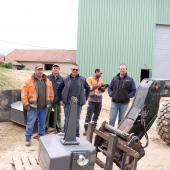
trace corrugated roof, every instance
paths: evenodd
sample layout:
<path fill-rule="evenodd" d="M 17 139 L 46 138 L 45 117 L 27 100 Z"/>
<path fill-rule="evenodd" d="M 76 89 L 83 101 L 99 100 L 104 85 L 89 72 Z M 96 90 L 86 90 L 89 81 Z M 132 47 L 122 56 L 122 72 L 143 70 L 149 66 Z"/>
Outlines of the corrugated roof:
<path fill-rule="evenodd" d="M 5 62 L 13 64 L 11 65 L 21 66 L 23 64 L 21 64 L 18 62 L 17 62 L 11 58 L 10 58 L 3 56 L 0 55 L 0 62 Z"/>
<path fill-rule="evenodd" d="M 23 65 L 11 58 L 5 57 L 5 62 L 8 62 L 15 66 L 21 66 Z"/>
<path fill-rule="evenodd" d="M 51 63 L 58 62 L 75 63 L 76 61 L 76 50 L 52 50 L 54 49 L 48 50 L 30 50 L 16 49 L 7 55 L 6 57 L 14 60 L 18 62 L 24 61 L 33 62 L 53 62 Z"/>

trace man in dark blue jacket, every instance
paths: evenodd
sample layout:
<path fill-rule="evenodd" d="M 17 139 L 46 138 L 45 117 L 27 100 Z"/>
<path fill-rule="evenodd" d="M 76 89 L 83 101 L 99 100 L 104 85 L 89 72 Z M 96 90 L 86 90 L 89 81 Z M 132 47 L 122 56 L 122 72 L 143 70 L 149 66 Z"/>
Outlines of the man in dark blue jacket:
<path fill-rule="evenodd" d="M 118 123 L 120 123 L 121 122 L 125 115 L 126 111 L 128 107 L 128 104 L 130 100 L 130 98 L 134 97 L 136 92 L 136 88 L 135 83 L 133 79 L 127 75 L 127 67 L 125 64 L 121 64 L 119 67 L 119 74 L 116 75 L 112 80 L 108 89 L 109 96 L 110 96 L 112 100 L 110 112 L 109 124 L 113 126 L 115 125 L 116 117 L 117 119 L 117 115 L 119 112 Z"/>
<path fill-rule="evenodd" d="M 52 109 L 54 109 L 54 123 L 57 131 L 60 132 L 61 130 L 61 108 L 60 103 L 62 98 L 61 95 L 61 87 L 63 83 L 63 79 L 60 75 L 59 73 L 60 69 L 59 65 L 55 64 L 52 67 L 52 74 L 49 75 L 48 78 L 52 83 L 53 87 L 54 95 L 54 99 L 52 104 L 50 108 L 49 106 L 46 122 L 46 129 L 48 129 L 49 125 L 49 121 Z"/>
<path fill-rule="evenodd" d="M 78 99 L 77 108 L 77 117 L 76 122 L 77 120 L 76 127 L 76 136 L 79 137 L 79 126 L 80 114 L 82 109 L 82 105 L 84 105 L 85 104 L 87 99 L 88 99 L 89 91 L 90 93 L 90 88 L 88 84 L 87 83 L 85 78 L 79 75 L 79 66 L 77 65 L 73 65 L 71 69 L 71 74 L 64 78 L 63 88 L 62 95 L 62 100 L 64 107 L 65 120 L 64 121 L 64 130 L 66 128 L 66 124 L 68 120 L 68 116 L 70 105 L 71 100 L 72 96 L 76 97 Z"/>

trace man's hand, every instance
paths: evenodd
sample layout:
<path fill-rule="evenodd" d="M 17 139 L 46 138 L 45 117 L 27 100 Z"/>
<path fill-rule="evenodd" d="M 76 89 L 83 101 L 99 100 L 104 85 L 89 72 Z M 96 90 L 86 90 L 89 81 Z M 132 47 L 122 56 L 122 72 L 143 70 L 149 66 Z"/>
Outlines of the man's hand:
<path fill-rule="evenodd" d="M 105 93 L 106 87 L 107 89 L 109 85 L 108 84 L 105 84 L 101 85 L 98 89 L 99 91 L 103 93 L 104 91 Z"/>
<path fill-rule="evenodd" d="M 27 112 L 28 111 L 31 109 L 30 105 L 25 105 L 24 108 Z"/>
<path fill-rule="evenodd" d="M 64 102 L 62 101 L 60 101 L 60 105 L 63 106 L 64 106 Z"/>
<path fill-rule="evenodd" d="M 92 88 L 90 89 L 94 90 L 102 86 L 102 83 L 99 83 L 90 87 Z"/>

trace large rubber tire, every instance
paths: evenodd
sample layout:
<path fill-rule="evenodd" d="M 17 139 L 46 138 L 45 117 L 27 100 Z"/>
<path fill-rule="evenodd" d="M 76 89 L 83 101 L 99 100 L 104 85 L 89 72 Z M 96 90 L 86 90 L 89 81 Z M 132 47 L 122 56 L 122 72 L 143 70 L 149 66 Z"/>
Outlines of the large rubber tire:
<path fill-rule="evenodd" d="M 157 130 L 158 134 L 162 140 L 169 144 L 170 146 L 170 101 L 165 103 L 164 103 L 162 107 L 159 112 L 157 120 Z"/>

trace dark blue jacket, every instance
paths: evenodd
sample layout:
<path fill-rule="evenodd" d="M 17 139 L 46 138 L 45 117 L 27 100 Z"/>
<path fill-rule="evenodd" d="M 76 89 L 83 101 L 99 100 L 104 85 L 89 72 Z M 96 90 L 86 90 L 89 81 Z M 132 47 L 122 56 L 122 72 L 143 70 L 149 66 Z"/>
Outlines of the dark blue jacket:
<path fill-rule="evenodd" d="M 110 97 L 112 97 L 112 101 L 114 102 L 121 103 L 125 103 L 129 102 L 129 100 L 130 98 L 135 96 L 136 90 L 136 86 L 134 81 L 133 78 L 132 78 L 127 75 L 123 78 L 120 78 L 120 74 L 119 74 L 115 76 L 112 80 L 109 86 L 108 91 Z"/>
<path fill-rule="evenodd" d="M 48 78 L 52 83 L 54 94 L 54 98 L 53 103 L 60 102 L 62 99 L 62 94 L 61 96 L 62 91 L 63 77 L 60 76 L 60 75 L 56 77 L 56 80 L 55 77 L 53 74 L 49 74 L 51 75 L 48 75 Z"/>
<path fill-rule="evenodd" d="M 90 90 L 90 88 L 86 81 L 87 80 L 83 77 L 78 75 L 76 78 L 77 82 L 77 87 L 76 94 L 77 92 L 76 96 L 79 96 L 78 101 L 80 105 L 84 105 L 86 101 L 88 98 Z M 71 82 L 72 82 L 71 79 L 74 78 L 70 75 L 64 78 L 64 80 L 62 94 L 62 98 L 64 103 L 67 104 L 65 103 L 70 103 L 69 98 Z"/>

